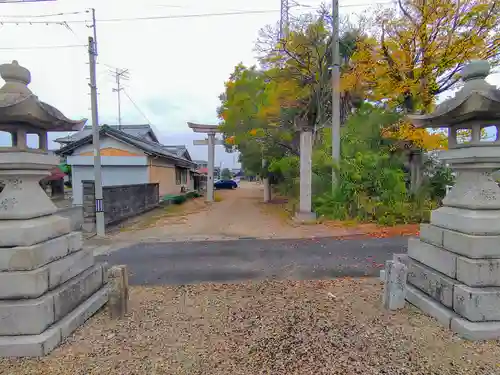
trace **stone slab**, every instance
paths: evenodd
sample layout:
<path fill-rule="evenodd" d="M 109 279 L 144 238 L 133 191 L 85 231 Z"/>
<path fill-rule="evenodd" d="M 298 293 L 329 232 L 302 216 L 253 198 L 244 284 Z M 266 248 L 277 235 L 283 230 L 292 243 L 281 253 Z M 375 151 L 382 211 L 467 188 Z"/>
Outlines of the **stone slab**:
<path fill-rule="evenodd" d="M 391 310 L 403 309 L 405 305 L 406 285 L 407 274 L 408 268 L 404 263 L 393 261 L 386 261 L 385 272 L 385 282 L 383 298 L 383 303 L 385 308 Z"/>
<path fill-rule="evenodd" d="M 419 237 L 421 241 L 438 246 L 439 247 L 443 247 L 443 243 L 444 229 L 431 224 L 424 223 L 420 225 Z"/>
<path fill-rule="evenodd" d="M 465 339 L 474 341 L 477 340 L 491 340 L 500 339 L 500 322 L 471 322 L 465 319 L 457 317 L 451 320 L 451 330 L 461 337 Z"/>
<path fill-rule="evenodd" d="M 36 299 L 12 300 L 0 301 L 0 335 L 33 335 L 42 333 L 49 326 L 62 318 L 75 308 L 81 302 L 90 296 L 103 285 L 103 272 L 102 265 L 99 264 L 70 280 L 51 292 L 47 293 Z"/>
<path fill-rule="evenodd" d="M 0 299 L 36 298 L 40 296 L 48 290 L 49 284 L 49 270 L 47 267 L 43 267 L 30 271 L 0 272 Z"/>
<path fill-rule="evenodd" d="M 38 335 L 10 336 L 0 336 L 0 357 L 40 357 L 45 356 L 55 349 L 61 342 L 61 330 L 55 326 Z"/>
<path fill-rule="evenodd" d="M 438 246 L 455 253 L 471 258 L 500 258 L 500 235 L 496 236 L 473 235 L 443 228 L 430 224 L 421 224 L 419 237 L 421 241 Z"/>
<path fill-rule="evenodd" d="M 77 306 L 82 301 L 89 297 L 101 287 L 104 281 L 103 276 L 103 268 L 101 264 L 97 264 L 74 278 L 65 283 L 52 292 L 54 296 L 54 310 L 55 322 L 65 316 Z"/>
<path fill-rule="evenodd" d="M 450 207 L 440 207 L 440 208 L 431 212 L 431 224 L 444 228 L 473 235 L 500 235 L 500 210 L 472 210 Z"/>
<path fill-rule="evenodd" d="M 61 335 L 63 339 L 69 336 L 76 329 L 81 326 L 103 306 L 108 302 L 109 294 L 109 289 L 107 285 L 103 287 L 80 305 L 57 324 L 61 331 Z"/>
<path fill-rule="evenodd" d="M 443 229 L 443 246 L 444 248 L 461 255 L 471 258 L 500 258 L 500 235 L 496 236 L 490 236 L 472 235 L 455 231 Z"/>
<path fill-rule="evenodd" d="M 489 287 L 500 286 L 500 259 L 472 259 L 459 256 L 457 259 L 457 279 L 468 286 L 475 287 Z"/>
<path fill-rule="evenodd" d="M 4 220 L 0 221 L 0 247 L 30 246 L 67 234 L 71 232 L 71 223 L 69 219 L 56 215 L 52 215 L 26 220 Z"/>
<path fill-rule="evenodd" d="M 45 295 L 39 298 L 35 299 L 16 300 L 12 301 L 8 300 L 0 302 L 0 335 L 9 335 L 38 334 L 42 332 L 54 322 L 54 309 L 53 296 L 49 295 Z"/>
<path fill-rule="evenodd" d="M 94 264 L 94 257 L 92 248 L 88 248 L 73 253 L 57 261 L 50 263 L 45 267 L 49 267 L 49 289 L 52 289 L 72 278 L 90 267 Z"/>
<path fill-rule="evenodd" d="M 411 260 L 409 264 L 408 279 L 408 283 L 409 283 L 444 305 L 452 309 L 453 307 L 453 293 L 454 287 L 458 282 L 437 271 L 414 260 Z"/>
<path fill-rule="evenodd" d="M 48 290 L 56 288 L 61 284 L 74 277 L 90 267 L 94 264 L 93 250 L 89 248 L 72 253 L 62 258 L 37 269 L 29 271 L 0 272 L 0 299 L 38 298 Z"/>
<path fill-rule="evenodd" d="M 474 288 L 463 285 L 456 285 L 454 291 L 454 301 L 453 310 L 463 317 L 473 322 L 496 321 L 500 321 L 500 287 Z"/>
<path fill-rule="evenodd" d="M 449 329 L 453 318 L 458 318 L 459 316 L 454 312 L 425 294 L 411 285 L 407 285 L 407 292 L 406 297 L 407 301 L 414 305 L 428 315 L 436 319 L 439 323 Z"/>
<path fill-rule="evenodd" d="M 434 269 L 452 278 L 456 278 L 456 263 L 457 255 L 437 246 L 423 242 L 416 238 L 410 238 L 408 242 L 408 256 L 411 258 L 416 260 L 425 265 L 429 265 Z"/>
<path fill-rule="evenodd" d="M 39 335 L 9 336 L 0 336 L 0 357 L 35 357 L 44 356 L 48 354 L 76 329 L 80 326 L 100 309 L 108 301 L 108 288 L 104 286 L 70 313 L 64 318 Z"/>
<path fill-rule="evenodd" d="M 21 246 L 6 248 L 0 248 L 0 271 L 17 271 L 32 270 L 42 266 L 65 256 L 69 253 L 79 250 L 83 247 L 82 236 L 81 232 L 71 232 L 71 233 L 40 243 L 30 246 Z"/>

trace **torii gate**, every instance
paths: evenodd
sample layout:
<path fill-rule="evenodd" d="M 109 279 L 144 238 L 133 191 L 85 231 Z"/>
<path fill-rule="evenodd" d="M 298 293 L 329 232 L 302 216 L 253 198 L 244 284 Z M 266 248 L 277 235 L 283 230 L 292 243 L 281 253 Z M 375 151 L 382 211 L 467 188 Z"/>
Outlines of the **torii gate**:
<path fill-rule="evenodd" d="M 193 141 L 193 145 L 208 145 L 208 165 L 207 188 L 207 202 L 214 202 L 214 184 L 213 177 L 214 173 L 215 145 L 223 145 L 223 141 L 215 138 L 215 135 L 220 132 L 218 125 L 212 125 L 198 124 L 187 122 L 188 126 L 196 133 L 204 133 L 208 135 L 207 139 L 201 140 L 197 140 Z"/>

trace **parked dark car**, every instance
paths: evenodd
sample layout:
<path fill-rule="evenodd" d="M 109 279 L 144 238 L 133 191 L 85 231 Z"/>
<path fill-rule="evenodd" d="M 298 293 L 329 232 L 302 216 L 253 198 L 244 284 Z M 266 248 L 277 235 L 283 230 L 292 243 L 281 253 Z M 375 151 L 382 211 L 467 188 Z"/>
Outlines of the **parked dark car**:
<path fill-rule="evenodd" d="M 214 188 L 217 189 L 233 189 L 237 188 L 237 184 L 235 181 L 231 180 L 219 180 L 214 183 Z"/>

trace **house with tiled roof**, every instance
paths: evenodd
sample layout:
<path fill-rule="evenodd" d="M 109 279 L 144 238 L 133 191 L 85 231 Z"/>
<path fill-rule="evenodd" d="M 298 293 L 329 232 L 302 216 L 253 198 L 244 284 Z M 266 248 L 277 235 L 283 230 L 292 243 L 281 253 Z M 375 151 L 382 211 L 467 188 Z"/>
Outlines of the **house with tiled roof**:
<path fill-rule="evenodd" d="M 149 125 L 122 125 L 119 129 L 118 126 L 102 125 L 100 129 L 100 148 L 102 169 L 101 173 L 103 186 L 109 186 L 151 183 L 158 183 L 161 196 L 179 193 L 195 189 L 196 164 L 192 161 L 186 146 L 171 146 L 161 144 Z M 63 146 L 55 153 L 66 158 L 66 163 L 71 166 L 73 190 L 73 204 L 78 205 L 82 204 L 83 195 L 82 188 L 82 181 L 94 180 L 94 161 L 93 136 L 90 128 L 85 127 L 82 131 L 67 137 L 56 139 Z"/>
<path fill-rule="evenodd" d="M 118 125 L 111 125 L 103 124 L 107 126 L 112 129 L 123 131 L 125 133 L 135 137 L 147 140 L 154 142 L 159 143 L 159 141 L 155 133 L 152 128 L 149 124 Z M 67 136 L 58 138 L 53 141 L 59 143 L 64 146 L 81 139 L 87 136 L 92 134 L 92 125 L 85 125 L 81 131 L 72 134 Z"/>

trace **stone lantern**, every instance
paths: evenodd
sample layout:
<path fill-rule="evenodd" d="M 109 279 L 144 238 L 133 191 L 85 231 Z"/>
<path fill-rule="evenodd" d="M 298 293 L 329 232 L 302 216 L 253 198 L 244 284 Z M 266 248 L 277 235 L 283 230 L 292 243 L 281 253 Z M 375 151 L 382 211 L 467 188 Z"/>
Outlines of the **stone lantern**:
<path fill-rule="evenodd" d="M 107 300 L 107 289 L 104 285 L 104 267 L 95 263 L 92 250 L 83 250 L 81 232 L 71 232 L 70 219 L 57 215 L 57 209 L 38 182 L 50 174 L 50 170 L 58 164 L 58 159 L 47 152 L 47 132 L 80 130 L 87 120 L 71 121 L 55 108 L 39 100 L 28 87 L 31 79 L 29 71 L 14 61 L 10 64 L 0 65 L 0 75 L 6 83 L 0 89 L 0 130 L 11 134 L 12 143 L 11 147 L 0 147 L 0 181 L 5 186 L 0 193 L 0 356 L 43 356 L 52 350 L 67 336 L 103 305 Z M 35 148 L 28 148 L 27 134 L 38 134 L 39 143 Z"/>
<path fill-rule="evenodd" d="M 448 128 L 448 150 L 440 152 L 440 158 L 446 161 L 457 174 L 456 184 L 443 201 L 443 206 L 431 213 L 430 224 L 421 224 L 420 239 L 410 239 L 408 246 L 408 271 L 407 300 L 421 309 L 463 337 L 469 339 L 500 339 L 500 189 L 491 174 L 500 168 L 500 90 L 485 81 L 491 66 L 485 61 L 474 61 L 464 67 L 462 73 L 463 87 L 453 98 L 440 104 L 432 114 L 408 116 L 415 126 L 427 128 Z M 481 140 L 481 129 L 493 125 L 497 128 L 497 138 L 492 141 Z M 457 132 L 461 129 L 469 129 L 471 133 L 471 142 L 461 143 L 457 142 Z"/>

